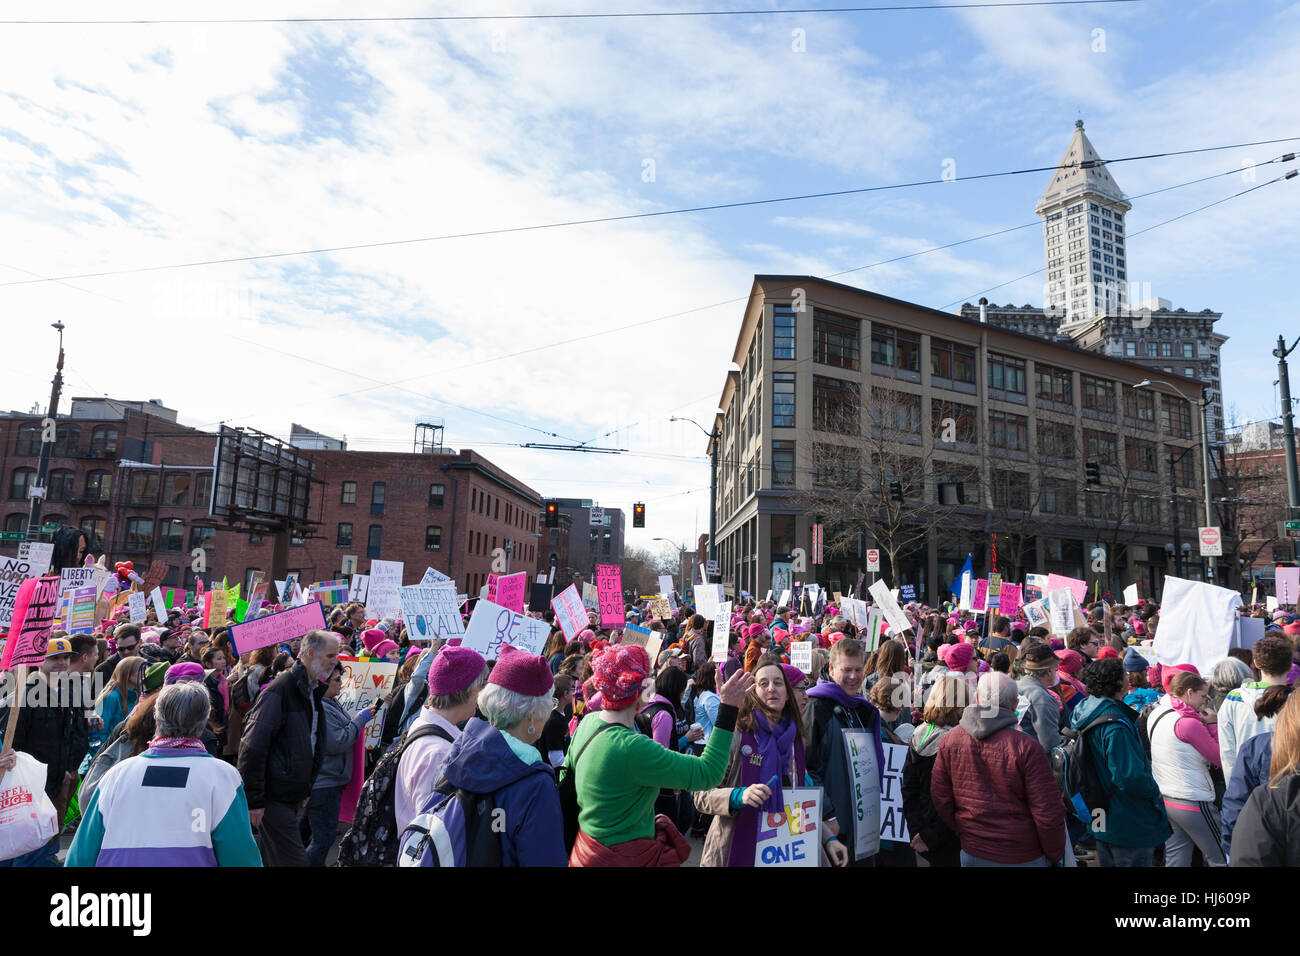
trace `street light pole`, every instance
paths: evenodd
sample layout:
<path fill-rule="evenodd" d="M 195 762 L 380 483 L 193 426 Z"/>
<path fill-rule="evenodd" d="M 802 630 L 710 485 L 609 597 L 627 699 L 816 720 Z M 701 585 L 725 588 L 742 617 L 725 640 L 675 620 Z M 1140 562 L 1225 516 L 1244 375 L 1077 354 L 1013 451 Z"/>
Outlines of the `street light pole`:
<path fill-rule="evenodd" d="M 1288 481 L 1288 518 L 1295 519 L 1300 517 L 1300 476 L 1297 471 L 1294 417 L 1289 386 L 1289 372 L 1286 358 L 1300 343 L 1300 337 L 1287 349 L 1284 338 L 1279 334 L 1277 348 L 1272 354 L 1278 358 L 1278 373 L 1282 411 L 1284 448 Z M 1300 540 L 1292 539 L 1293 560 L 1300 562 Z"/>
<path fill-rule="evenodd" d="M 52 388 L 46 421 L 42 425 L 42 442 L 35 487 L 41 489 L 43 496 L 48 474 L 49 463 L 56 438 L 58 404 L 60 399 L 64 358 L 62 334 L 65 327 L 60 321 L 50 326 L 59 332 L 59 350 L 55 376 L 52 382 Z M 27 534 L 27 539 L 31 540 L 33 534 L 40 525 L 43 497 L 34 495 L 31 498 Z"/>
<path fill-rule="evenodd" d="M 672 416 L 669 421 L 686 421 L 696 425 L 710 440 L 710 450 L 711 472 L 709 528 L 708 557 L 709 561 L 716 561 L 716 547 L 715 543 L 716 531 L 718 467 L 718 454 L 720 439 L 720 433 L 715 422 L 713 430 L 707 430 L 693 419 L 684 417 Z"/>

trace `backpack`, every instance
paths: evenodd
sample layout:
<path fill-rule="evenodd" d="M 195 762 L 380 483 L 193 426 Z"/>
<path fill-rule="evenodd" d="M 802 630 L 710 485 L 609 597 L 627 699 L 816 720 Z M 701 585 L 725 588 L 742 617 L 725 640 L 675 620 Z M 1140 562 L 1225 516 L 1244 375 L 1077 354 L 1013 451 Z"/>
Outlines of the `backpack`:
<path fill-rule="evenodd" d="M 404 867 L 501 867 L 501 848 L 496 826 L 496 807 L 491 794 L 476 794 L 454 786 L 444 778 L 439 783 L 416 818 L 402 833 L 398 845 L 397 866 Z"/>
<path fill-rule="evenodd" d="M 1081 728 L 1063 728 L 1061 732 L 1062 742 L 1052 749 L 1050 756 L 1050 765 L 1068 812 L 1086 824 L 1092 824 L 1092 810 L 1109 810 L 1110 792 L 1102 785 L 1088 740 L 1088 732 L 1097 727 L 1112 723 L 1123 723 L 1131 727 L 1128 721 L 1115 714 L 1104 714 Z"/>
<path fill-rule="evenodd" d="M 616 725 L 612 723 L 603 723 L 573 755 L 569 762 L 567 772 L 561 775 L 558 782 L 558 791 L 564 828 L 564 835 L 566 851 L 571 853 L 579 831 L 578 815 L 579 811 L 576 789 L 576 770 L 578 761 L 589 745 L 604 731 Z"/>
<path fill-rule="evenodd" d="M 678 741 L 689 730 L 690 722 L 677 719 L 675 710 L 668 705 L 661 702 L 657 702 L 649 705 L 635 716 L 634 721 L 636 730 L 645 736 L 653 738 L 653 719 L 659 712 L 668 711 L 674 718 L 674 726 L 668 749 L 678 753 Z"/>
<path fill-rule="evenodd" d="M 231 709 L 236 710 L 242 715 L 247 713 L 251 708 L 253 703 L 248 684 L 249 672 L 245 669 L 234 682 L 228 685 L 228 689 Z"/>
<path fill-rule="evenodd" d="M 1150 716 L 1159 705 L 1159 700 L 1145 704 L 1139 713 L 1137 724 L 1140 738 L 1144 747 L 1145 752 L 1148 758 L 1152 756 L 1151 745 L 1151 732 L 1155 728 L 1150 723 Z M 1161 718 L 1157 718 L 1157 725 Z"/>
<path fill-rule="evenodd" d="M 433 724 L 421 724 L 405 736 L 397 747 L 384 754 L 362 788 L 352 826 L 341 840 L 337 864 L 341 867 L 393 866 L 397 863 L 401 833 L 397 831 L 395 813 L 395 797 L 397 772 L 401 757 L 409 745 L 422 737 L 434 734 L 449 742 L 453 740 L 444 729 Z"/>

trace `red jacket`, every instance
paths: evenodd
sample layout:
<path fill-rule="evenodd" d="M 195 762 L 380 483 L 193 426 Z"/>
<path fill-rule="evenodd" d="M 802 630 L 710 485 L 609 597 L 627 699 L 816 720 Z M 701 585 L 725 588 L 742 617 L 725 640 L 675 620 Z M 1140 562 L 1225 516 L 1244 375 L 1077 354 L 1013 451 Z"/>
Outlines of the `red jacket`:
<path fill-rule="evenodd" d="M 1064 806 L 1045 752 L 1036 739 L 1015 729 L 1013 712 L 1004 710 L 982 718 L 979 704 L 966 708 L 960 724 L 943 738 L 932 773 L 932 803 L 942 819 L 959 837 L 961 848 L 973 856 L 1000 863 L 1027 863 L 1043 855 L 1053 863 L 1063 858 L 1066 835 Z"/>
<path fill-rule="evenodd" d="M 610 846 L 602 844 L 579 830 L 569 861 L 569 867 L 679 867 L 688 861 L 691 851 L 690 845 L 666 816 L 660 813 L 655 820 L 655 837 L 651 839 L 638 839 Z"/>

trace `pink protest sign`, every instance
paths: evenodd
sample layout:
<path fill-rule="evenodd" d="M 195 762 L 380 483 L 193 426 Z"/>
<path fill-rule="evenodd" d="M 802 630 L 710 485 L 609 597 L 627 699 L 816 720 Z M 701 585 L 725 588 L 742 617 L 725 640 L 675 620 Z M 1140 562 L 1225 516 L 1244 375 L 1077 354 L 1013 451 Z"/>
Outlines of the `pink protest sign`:
<path fill-rule="evenodd" d="M 14 602 L 12 619 L 9 629 L 9 636 L 0 659 L 0 671 L 16 667 L 40 665 L 46 658 L 53 622 L 59 603 L 61 578 L 58 574 L 46 577 L 25 579 L 18 587 Z"/>
<path fill-rule="evenodd" d="M 987 611 L 987 603 L 988 587 L 989 583 L 987 579 L 977 579 L 974 583 L 974 591 L 971 602 L 971 606 L 974 611 L 981 612 Z"/>
<path fill-rule="evenodd" d="M 496 598 L 488 598 L 495 603 L 518 613 L 522 613 L 527 582 L 527 572 L 521 572 L 500 577 L 496 580 Z"/>
<path fill-rule="evenodd" d="M 240 655 L 259 648 L 287 642 L 295 638 L 301 637 L 311 630 L 325 629 L 325 617 L 323 605 L 314 601 L 294 608 L 230 626 L 229 631 L 230 641 Z"/>
<path fill-rule="evenodd" d="M 623 627 L 626 623 L 621 578 L 621 566 L 610 564 L 596 564 L 596 573 L 598 600 L 601 627 Z"/>
<path fill-rule="evenodd" d="M 1293 605 L 1300 601 L 1300 567 L 1277 567 L 1275 572 L 1276 594 L 1279 605 Z"/>
<path fill-rule="evenodd" d="M 1022 603 L 1022 594 L 1021 585 L 1004 582 L 1000 590 L 999 613 L 1009 618 L 1014 619 L 1018 613 Z"/>
<path fill-rule="evenodd" d="M 487 589 L 486 598 L 489 602 L 497 603 L 497 592 L 500 580 L 500 576 L 494 573 L 489 573 L 487 579 L 486 585 Z"/>
<path fill-rule="evenodd" d="M 551 600 L 551 605 L 555 612 L 555 620 L 559 623 L 567 641 L 571 641 L 584 629 L 588 627 L 587 612 L 575 585 L 571 585 Z"/>
<path fill-rule="evenodd" d="M 1073 595 L 1076 602 L 1082 605 L 1086 601 L 1087 589 L 1086 581 L 1052 573 L 1048 577 L 1046 592 L 1050 592 L 1062 589 L 1069 589 Z"/>

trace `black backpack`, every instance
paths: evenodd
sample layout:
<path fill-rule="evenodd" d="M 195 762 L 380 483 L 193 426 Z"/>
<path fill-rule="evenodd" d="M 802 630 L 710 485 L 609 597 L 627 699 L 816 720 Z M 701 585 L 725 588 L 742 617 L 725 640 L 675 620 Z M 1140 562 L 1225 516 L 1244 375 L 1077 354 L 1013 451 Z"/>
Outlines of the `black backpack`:
<path fill-rule="evenodd" d="M 579 831 L 578 815 L 579 811 L 576 788 L 576 769 L 578 761 L 589 745 L 604 731 L 618 725 L 606 722 L 601 724 L 573 755 L 565 773 L 561 774 L 558 781 L 558 791 L 564 828 L 565 851 L 571 853 Z"/>
<path fill-rule="evenodd" d="M 1092 729 L 1111 723 L 1123 723 L 1132 727 L 1128 721 L 1115 714 L 1104 714 L 1081 728 L 1062 728 L 1061 743 L 1054 747 L 1050 755 L 1050 765 L 1067 810 L 1087 825 L 1091 826 L 1094 810 L 1109 810 L 1110 792 L 1102 785 L 1096 766 L 1092 749 L 1088 742 L 1088 734 Z"/>
<path fill-rule="evenodd" d="M 451 736 L 441 727 L 426 723 L 415 727 L 392 749 L 382 757 L 362 788 L 353 822 L 340 844 L 337 865 L 341 867 L 389 867 L 396 866 L 401 833 L 397 828 L 395 813 L 396 776 L 401 757 L 410 743 L 433 733 L 451 743 Z"/>

